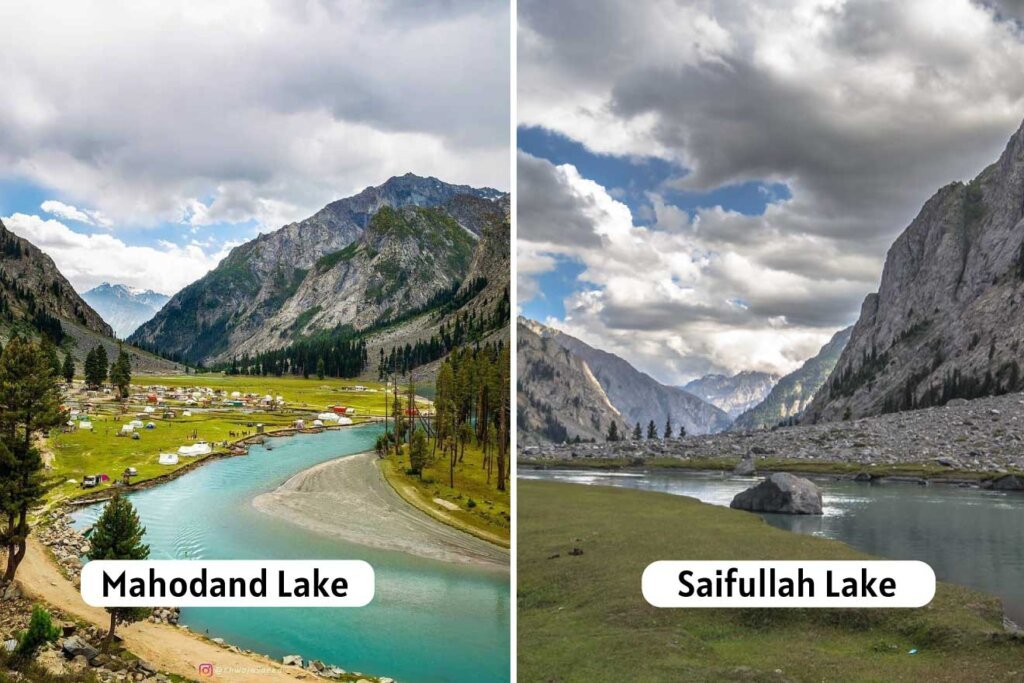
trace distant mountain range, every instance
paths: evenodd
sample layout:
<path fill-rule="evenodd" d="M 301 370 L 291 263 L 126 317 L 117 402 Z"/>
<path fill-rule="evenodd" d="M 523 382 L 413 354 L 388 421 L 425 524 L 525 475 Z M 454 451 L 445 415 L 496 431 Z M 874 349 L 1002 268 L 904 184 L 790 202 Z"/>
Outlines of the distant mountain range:
<path fill-rule="evenodd" d="M 475 188 L 407 174 L 326 206 L 314 215 L 238 246 L 212 271 L 174 296 L 154 318 L 135 331 L 130 340 L 174 357 L 205 364 L 224 364 L 235 358 L 269 352 L 324 332 L 375 335 L 381 348 L 428 340 L 445 321 L 455 322 L 453 306 L 466 316 L 462 323 L 486 335 L 501 308 L 506 336 L 508 328 L 509 195 L 487 188 Z"/>
<path fill-rule="evenodd" d="M 1024 390 L 1024 373 L 1020 368 L 1024 337 L 1024 126 L 1011 137 L 1000 158 L 968 183 L 956 182 L 944 187 L 931 197 L 888 252 L 878 292 L 866 296 L 852 334 L 830 378 L 807 411 L 807 420 L 828 421 L 940 405 L 952 398 L 969 398 Z"/>
<path fill-rule="evenodd" d="M 724 410 L 733 420 L 742 413 L 760 403 L 766 397 L 780 377 L 774 374 L 756 371 L 744 371 L 734 375 L 710 374 L 690 382 L 680 388 Z"/>
<path fill-rule="evenodd" d="M 142 324 L 149 320 L 170 300 L 169 296 L 150 290 L 143 290 L 122 285 L 104 282 L 98 286 L 83 293 L 81 297 L 94 308 L 113 329 L 114 333 L 121 338 L 127 338 Z"/>
<path fill-rule="evenodd" d="M 781 378 L 761 402 L 738 416 L 732 425 L 731 430 L 750 430 L 774 427 L 786 419 L 798 417 L 807 406 L 829 377 L 849 339 L 852 331 L 851 326 L 836 333 L 826 345 L 813 357 L 804 362 L 802 366 L 793 372 Z"/>
<path fill-rule="evenodd" d="M 520 345 L 518 369 L 520 380 L 517 401 L 520 408 L 520 427 L 528 438 L 551 440 L 552 433 L 561 435 L 563 428 L 572 438 L 576 434 L 597 433 L 605 435 L 616 412 L 619 432 L 631 432 L 638 421 L 645 433 L 649 422 L 653 420 L 660 435 L 668 418 L 676 431 L 682 425 L 688 434 L 701 434 L 725 430 L 731 422 L 725 411 L 679 388 L 663 385 L 613 354 L 596 349 L 575 338 L 536 322 L 520 318 L 519 329 L 527 328 L 527 345 Z"/>

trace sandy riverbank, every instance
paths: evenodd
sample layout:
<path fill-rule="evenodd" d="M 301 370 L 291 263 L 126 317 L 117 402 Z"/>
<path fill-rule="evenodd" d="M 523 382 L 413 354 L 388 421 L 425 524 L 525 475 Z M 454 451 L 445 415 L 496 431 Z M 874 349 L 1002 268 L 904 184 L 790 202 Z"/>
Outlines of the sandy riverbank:
<path fill-rule="evenodd" d="M 507 570 L 509 566 L 509 551 L 439 522 L 403 500 L 385 480 L 379 468 L 375 453 L 364 453 L 344 457 L 315 466 L 294 476 L 277 489 L 254 498 L 253 504 L 257 509 L 313 531 L 362 545 L 389 550 L 393 550 L 444 561 L 473 564 Z"/>
<path fill-rule="evenodd" d="M 234 652 L 179 628 L 145 621 L 120 627 L 117 632 L 124 640 L 125 647 L 135 655 L 151 663 L 158 669 L 193 680 L 199 678 L 199 664 L 212 664 L 218 680 L 231 681 L 237 683 L 276 683 L 301 679 L 310 680 L 309 674 L 293 667 L 285 667 L 265 657 Z M 106 610 L 85 604 L 78 590 L 63 576 L 42 545 L 34 539 L 30 539 L 26 556 L 19 568 L 17 580 L 27 595 L 60 609 L 92 624 L 106 628 L 110 622 Z"/>

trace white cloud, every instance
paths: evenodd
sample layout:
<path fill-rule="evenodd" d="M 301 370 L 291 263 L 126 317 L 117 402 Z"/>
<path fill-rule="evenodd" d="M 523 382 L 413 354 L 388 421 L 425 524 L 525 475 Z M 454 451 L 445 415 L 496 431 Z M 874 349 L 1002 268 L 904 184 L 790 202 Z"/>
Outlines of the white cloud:
<path fill-rule="evenodd" d="M 227 243 L 215 248 L 194 241 L 181 245 L 161 240 L 156 247 L 130 245 L 115 236 L 105 233 L 90 235 L 76 232 L 60 221 L 19 213 L 2 219 L 10 230 L 33 243 L 53 259 L 58 268 L 80 293 L 106 281 L 172 294 L 211 270 L 237 244 Z"/>
<path fill-rule="evenodd" d="M 46 200 L 39 207 L 45 212 L 67 220 L 71 220 L 107 228 L 112 227 L 112 222 L 104 216 L 101 212 L 85 210 L 56 200 Z"/>
<path fill-rule="evenodd" d="M 166 221 L 258 221 L 265 230 L 311 214 L 327 203 L 407 171 L 473 185 L 509 186 L 508 114 L 509 104 L 508 4 L 504 1 L 411 3 L 398 1 L 246 0 L 112 3 L 84 0 L 41 3 L 19 0 L 0 4 L 0 24 L 7 29 L 0 78 L 5 85 L 5 106 L 0 109 L 0 170 L 55 189 L 68 204 L 94 207 L 117 225 L 145 226 Z"/>
<path fill-rule="evenodd" d="M 564 323 L 581 337 L 602 342 L 668 382 L 711 369 L 785 369 L 818 350 L 814 345 L 856 318 L 863 296 L 876 289 L 886 250 L 932 193 L 949 182 L 970 178 L 995 159 L 1024 115 L 1024 43 L 1019 25 L 1002 17 L 1020 15 L 1019 3 L 949 0 L 940 11 L 928 0 L 768 0 L 754 4 L 715 0 L 628 2 L 624 0 L 520 0 L 519 63 L 519 123 L 556 131 L 600 154 L 659 157 L 691 170 L 651 192 L 654 229 L 632 228 L 596 250 L 577 250 L 587 269 L 581 277 L 598 289 L 573 296 Z M 704 191 L 749 181 L 786 184 L 792 198 L 773 199 L 762 217 L 715 208 L 688 213 L 663 201 L 670 190 Z M 531 250 L 567 254 L 545 241 L 542 234 L 565 221 L 521 223 L 530 212 L 520 208 L 520 234 L 533 229 Z M 567 191 L 577 201 L 594 193 L 575 182 L 547 182 L 548 192 Z M 537 206 L 569 206 L 545 196 Z M 531 294 L 534 280 L 528 279 L 519 294 Z M 519 205 L 532 199 L 520 192 Z"/>

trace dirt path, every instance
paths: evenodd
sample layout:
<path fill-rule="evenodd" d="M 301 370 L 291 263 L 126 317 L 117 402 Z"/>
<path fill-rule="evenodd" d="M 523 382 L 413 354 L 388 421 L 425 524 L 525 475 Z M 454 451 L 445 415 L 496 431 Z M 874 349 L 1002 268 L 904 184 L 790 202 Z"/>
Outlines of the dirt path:
<path fill-rule="evenodd" d="M 311 679 L 310 675 L 299 670 L 287 668 L 264 657 L 234 653 L 179 628 L 147 622 L 140 622 L 119 628 L 118 632 L 128 650 L 162 671 L 173 673 L 191 680 L 202 679 L 240 683 L 271 683 Z M 105 610 L 85 604 L 76 588 L 62 576 L 44 548 L 36 540 L 30 540 L 27 554 L 18 571 L 18 580 L 26 594 L 101 627 L 107 628 L 109 617 Z M 212 664 L 214 673 L 212 677 L 198 674 L 200 664 Z"/>
<path fill-rule="evenodd" d="M 468 563 L 507 570 L 509 566 L 509 551 L 438 521 L 404 500 L 385 480 L 374 453 L 363 453 L 326 462 L 295 475 L 276 490 L 256 497 L 252 504 L 258 509 L 309 529 L 362 545 L 407 553 L 446 561 Z"/>

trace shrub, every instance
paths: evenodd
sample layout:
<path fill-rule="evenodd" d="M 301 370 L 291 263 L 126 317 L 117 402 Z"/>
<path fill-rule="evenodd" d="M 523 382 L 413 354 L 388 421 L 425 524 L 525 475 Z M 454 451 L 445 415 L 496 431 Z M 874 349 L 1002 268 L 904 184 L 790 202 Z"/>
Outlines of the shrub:
<path fill-rule="evenodd" d="M 474 499 L 470 498 L 468 501 L 467 506 L 469 508 L 474 508 L 478 505 Z"/>
<path fill-rule="evenodd" d="M 60 630 L 52 622 L 50 613 L 37 604 L 33 609 L 28 629 L 21 633 L 15 653 L 18 658 L 25 660 L 33 659 L 38 651 L 45 643 L 54 641 L 60 636 Z"/>

